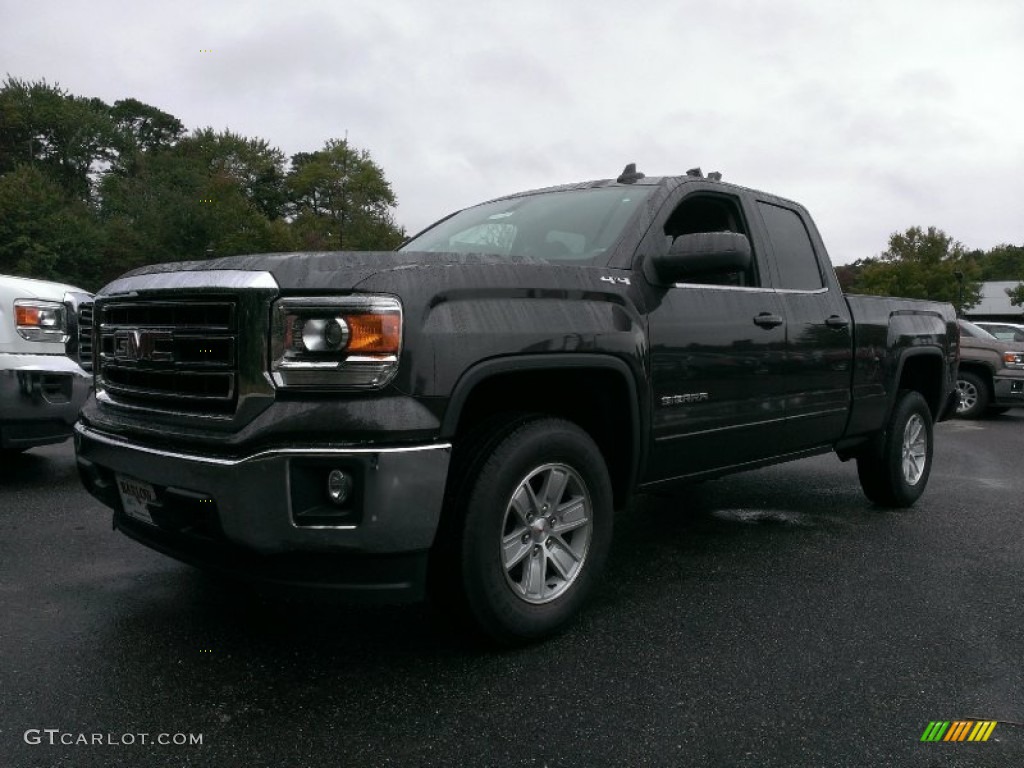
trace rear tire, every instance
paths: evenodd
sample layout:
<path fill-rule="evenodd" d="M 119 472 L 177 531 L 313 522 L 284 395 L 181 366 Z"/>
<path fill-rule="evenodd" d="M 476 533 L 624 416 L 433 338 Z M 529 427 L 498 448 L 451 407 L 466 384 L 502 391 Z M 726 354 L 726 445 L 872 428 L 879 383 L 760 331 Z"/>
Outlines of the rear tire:
<path fill-rule="evenodd" d="M 957 388 L 960 398 L 957 408 L 956 415 L 961 418 L 972 419 L 977 419 L 983 416 L 988 406 L 989 400 L 989 392 L 987 382 L 979 375 L 971 371 L 959 371 L 957 377 Z"/>
<path fill-rule="evenodd" d="M 576 425 L 562 419 L 538 417 L 496 427 L 491 437 L 476 440 L 484 448 L 466 466 L 470 473 L 455 479 L 459 489 L 446 513 L 458 524 L 447 526 L 447 535 L 455 539 L 439 543 L 434 558 L 455 557 L 454 563 L 438 563 L 435 572 L 449 577 L 435 583 L 434 595 L 449 605 L 461 605 L 471 622 L 495 641 L 508 645 L 536 641 L 557 633 L 571 621 L 593 588 L 604 565 L 611 540 L 613 516 L 611 484 L 602 454 L 590 436 Z M 457 591 L 458 595 L 438 595 L 437 588 Z"/>
<path fill-rule="evenodd" d="M 923 493 L 930 475 L 933 453 L 933 428 L 931 411 L 922 395 L 915 391 L 902 391 L 899 395 L 885 430 L 857 460 L 858 476 L 863 490 L 868 499 L 882 507 L 899 508 L 911 506 Z"/>

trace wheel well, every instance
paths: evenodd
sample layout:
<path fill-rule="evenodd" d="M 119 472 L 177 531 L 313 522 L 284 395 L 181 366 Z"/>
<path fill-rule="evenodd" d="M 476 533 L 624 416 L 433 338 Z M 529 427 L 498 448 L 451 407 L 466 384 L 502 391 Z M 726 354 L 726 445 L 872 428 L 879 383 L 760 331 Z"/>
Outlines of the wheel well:
<path fill-rule="evenodd" d="M 958 370 L 976 374 L 984 381 L 988 389 L 988 395 L 993 396 L 993 389 L 992 372 L 986 365 L 974 364 L 969 363 L 965 364 L 962 361 Z"/>
<path fill-rule="evenodd" d="M 638 449 L 633 426 L 633 406 L 628 385 L 621 374 L 608 369 L 574 368 L 555 370 L 532 370 L 499 373 L 483 380 L 475 386 L 465 401 L 459 416 L 455 437 L 456 442 L 485 419 L 504 412 L 528 412 L 558 417 L 574 422 L 590 435 L 602 453 L 609 472 L 616 508 L 622 506 L 630 494 L 635 453 Z"/>
<path fill-rule="evenodd" d="M 900 377 L 898 389 L 902 390 L 907 389 L 916 391 L 922 394 L 928 404 L 934 418 L 937 418 L 944 405 L 942 401 L 943 361 L 941 357 L 930 355 L 920 355 L 908 358 L 905 362 Z"/>

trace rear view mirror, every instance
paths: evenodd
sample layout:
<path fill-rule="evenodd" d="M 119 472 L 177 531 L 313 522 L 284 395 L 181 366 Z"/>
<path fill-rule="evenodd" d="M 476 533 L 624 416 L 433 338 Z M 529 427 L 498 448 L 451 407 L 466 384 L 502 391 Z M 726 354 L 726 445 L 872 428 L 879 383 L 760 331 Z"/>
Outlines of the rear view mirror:
<path fill-rule="evenodd" d="M 751 265 L 752 253 L 749 241 L 745 235 L 731 232 L 712 232 L 681 235 L 675 239 L 665 254 L 658 254 L 652 257 L 652 265 L 660 282 L 665 283 L 685 282 L 689 279 L 713 273 L 732 272 L 745 272 Z"/>

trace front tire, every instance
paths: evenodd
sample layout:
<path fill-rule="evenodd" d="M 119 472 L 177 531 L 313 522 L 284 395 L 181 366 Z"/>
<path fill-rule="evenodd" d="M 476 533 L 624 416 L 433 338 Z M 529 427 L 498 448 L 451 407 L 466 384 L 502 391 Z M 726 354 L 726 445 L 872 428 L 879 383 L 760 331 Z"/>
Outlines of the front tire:
<path fill-rule="evenodd" d="M 987 409 L 989 401 L 989 391 L 986 381 L 979 375 L 971 371 L 959 371 L 956 384 L 960 399 L 957 408 L 956 415 L 961 418 L 972 419 L 981 418 Z"/>
<path fill-rule="evenodd" d="M 858 475 L 864 494 L 878 506 L 896 508 L 909 507 L 920 497 L 926 487 L 932 465 L 933 449 L 933 433 L 932 414 L 922 395 L 915 391 L 902 391 L 899 395 L 885 430 L 867 450 L 857 458 Z"/>
<path fill-rule="evenodd" d="M 581 608 L 603 568 L 612 536 L 613 509 L 611 484 L 602 454 L 588 434 L 571 422 L 552 418 L 537 418 L 520 424 L 493 443 L 474 476 L 467 477 L 455 511 L 463 521 L 459 551 L 459 582 L 470 617 L 487 635 L 505 645 L 540 640 L 563 629 Z"/>

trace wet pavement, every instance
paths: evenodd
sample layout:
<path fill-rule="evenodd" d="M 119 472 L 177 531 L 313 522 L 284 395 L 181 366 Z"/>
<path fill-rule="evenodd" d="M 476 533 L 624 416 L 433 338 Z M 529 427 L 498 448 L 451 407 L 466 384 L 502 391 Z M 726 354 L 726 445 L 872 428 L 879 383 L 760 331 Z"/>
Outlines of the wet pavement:
<path fill-rule="evenodd" d="M 566 634 L 533 648 L 498 652 L 469 643 L 421 607 L 351 607 L 328 594 L 262 589 L 216 580 L 136 544 L 110 528 L 109 513 L 79 488 L 70 444 L 32 451 L 0 465 L 0 764 L 7 766 L 555 766 L 1007 766 L 1024 764 L 1024 719 L 1024 633 L 1021 629 L 1024 562 L 1022 539 L 1024 411 L 981 422 L 952 422 L 937 427 L 937 455 L 929 489 L 912 511 L 874 509 L 860 494 L 855 467 L 827 456 L 697 485 L 670 496 L 642 496 L 619 516 L 608 572 L 588 609 Z M 931 721 L 999 720 L 986 743 L 922 743 L 920 738 Z"/>

